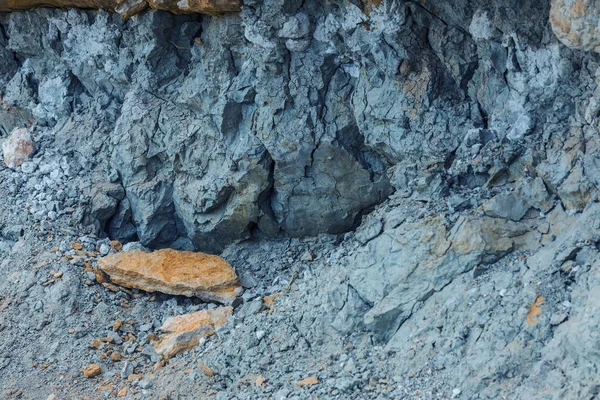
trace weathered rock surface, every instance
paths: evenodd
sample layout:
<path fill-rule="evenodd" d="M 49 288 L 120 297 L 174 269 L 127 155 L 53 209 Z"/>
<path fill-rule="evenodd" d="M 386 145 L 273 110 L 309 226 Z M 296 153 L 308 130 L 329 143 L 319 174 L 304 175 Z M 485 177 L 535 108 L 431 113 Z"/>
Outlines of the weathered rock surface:
<path fill-rule="evenodd" d="M 487 216 L 508 219 L 515 221 L 521 220 L 531 206 L 522 198 L 513 194 L 497 195 L 482 207 Z"/>
<path fill-rule="evenodd" d="M 2 142 L 2 148 L 4 161 L 9 168 L 16 168 L 21 166 L 31 155 L 34 151 L 34 144 L 28 131 L 24 128 L 20 128 L 12 131 L 7 139 Z"/>
<path fill-rule="evenodd" d="M 229 263 L 217 256 L 196 252 L 179 251 L 168 249 L 164 249 L 148 253 L 137 250 L 132 250 L 114 254 L 99 259 L 98 264 L 102 271 L 108 275 L 113 283 L 126 287 L 135 288 L 151 292 L 159 292 L 190 297 L 197 297 L 209 301 L 215 301 L 228 304 L 233 302 L 242 290 L 238 283 L 237 276 Z"/>
<path fill-rule="evenodd" d="M 192 313 L 174 317 L 167 319 L 161 327 L 160 330 L 166 334 L 158 342 L 153 345 L 157 353 L 166 360 L 198 346 L 200 338 L 210 336 L 215 333 L 215 328 L 226 323 L 233 311 L 232 307 L 220 307 L 214 309 L 202 310 Z"/>
<path fill-rule="evenodd" d="M 560 40 L 566 45 L 572 48 L 581 49 L 589 51 L 600 52 L 600 27 L 598 23 L 600 16 L 600 7 L 596 1 L 592 0 L 551 0 L 550 19 L 553 31 Z"/>
<path fill-rule="evenodd" d="M 550 0 L 342 1 L 319 2 L 248 0 L 240 12 L 216 18 L 148 11 L 126 21 L 107 11 L 42 9 L 0 15 L 0 135 L 5 138 L 14 127 L 29 126 L 41 151 L 17 170 L 0 169 L 0 253 L 0 310 L 0 386 L 18 387 L 43 399 L 28 382 L 47 388 L 68 370 L 77 371 L 97 355 L 107 378 L 122 373 L 140 381 L 156 362 L 152 330 L 168 317 L 197 311 L 204 306 L 189 298 L 105 290 L 91 254 L 112 252 L 109 239 L 122 239 L 126 248 L 163 248 L 221 250 L 243 278 L 247 292 L 234 316 L 200 349 L 183 354 L 140 387 L 154 397 L 216 392 L 216 398 L 373 397 L 407 398 L 418 392 L 425 398 L 592 398 L 597 395 L 598 356 L 592 327 L 598 325 L 597 289 L 600 168 L 598 54 L 565 46 L 552 30 Z M 564 1 L 568 19 L 594 20 L 592 2 Z M 75 390 L 95 391 L 92 379 L 59 389 L 62 397 L 85 397 Z M 594 24 L 574 22 L 572 28 L 587 30 L 577 46 L 594 49 Z M 101 357 L 88 343 L 111 333 L 115 345 Z M 59 361 L 37 374 L 28 374 L 33 363 Z M 129 364 L 121 369 L 110 357 L 118 350 Z M 301 387 L 292 384 L 308 376 L 320 383 Z M 584 4 L 586 12 L 578 16 L 574 4 Z M 208 379 L 190 379 L 199 374 L 213 375 Z M 178 291 L 193 291 L 186 283 Z"/>
<path fill-rule="evenodd" d="M 211 15 L 217 15 L 229 12 L 235 12 L 240 11 L 241 5 L 241 0 L 184 0 L 182 1 L 170 0 L 61 0 L 5 0 L 0 5 L 0 12 L 24 10 L 36 7 L 57 7 L 64 8 L 71 7 L 89 9 L 102 9 L 118 13 L 124 18 L 128 18 L 148 8 L 164 10 L 177 14 L 190 13 L 197 13 Z"/>

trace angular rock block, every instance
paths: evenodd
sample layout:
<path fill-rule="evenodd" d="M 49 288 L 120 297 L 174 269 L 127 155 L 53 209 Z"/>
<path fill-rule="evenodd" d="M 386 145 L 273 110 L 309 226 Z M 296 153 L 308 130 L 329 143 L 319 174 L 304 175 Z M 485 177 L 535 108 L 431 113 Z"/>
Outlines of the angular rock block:
<path fill-rule="evenodd" d="M 197 297 L 207 301 L 214 301 L 230 305 L 242 291 L 237 276 L 229 263 L 217 256 L 196 252 L 178 251 L 170 249 L 164 249 L 149 253 L 137 250 L 133 250 L 114 254 L 99 259 L 98 263 L 101 270 L 108 275 L 113 283 L 126 287 L 135 288 L 150 292 L 159 292 L 190 297 Z"/>
<path fill-rule="evenodd" d="M 220 307 L 212 310 L 202 310 L 192 313 L 174 317 L 167 319 L 160 329 L 167 334 L 154 345 L 155 351 L 165 359 L 169 359 L 176 355 L 189 350 L 199 345 L 200 338 L 210 336 L 214 334 L 214 328 L 224 324 L 232 313 L 232 307 Z"/>
<path fill-rule="evenodd" d="M 6 164 L 9 168 L 16 168 L 22 165 L 34 151 L 34 144 L 28 132 L 25 128 L 21 128 L 13 130 L 8 139 L 2 143 L 2 148 L 4 160 Z"/>

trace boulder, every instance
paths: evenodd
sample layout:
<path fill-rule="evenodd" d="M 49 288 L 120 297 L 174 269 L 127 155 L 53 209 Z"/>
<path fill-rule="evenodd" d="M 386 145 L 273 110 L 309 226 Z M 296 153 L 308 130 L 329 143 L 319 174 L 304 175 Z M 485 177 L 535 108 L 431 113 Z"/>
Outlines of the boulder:
<path fill-rule="evenodd" d="M 34 151 L 34 143 L 26 128 L 20 128 L 12 131 L 8 139 L 2 143 L 2 148 L 4 160 L 7 166 L 14 169 L 21 166 L 29 157 Z"/>
<path fill-rule="evenodd" d="M 164 249 L 148 253 L 137 250 L 131 250 L 106 256 L 98 260 L 99 268 L 109 276 L 112 283 L 131 288 L 135 288 L 150 292 L 159 292 L 190 297 L 197 297 L 207 301 L 214 301 L 227 304 L 231 304 L 242 291 L 236 274 L 230 264 L 220 257 L 203 253 Z"/>

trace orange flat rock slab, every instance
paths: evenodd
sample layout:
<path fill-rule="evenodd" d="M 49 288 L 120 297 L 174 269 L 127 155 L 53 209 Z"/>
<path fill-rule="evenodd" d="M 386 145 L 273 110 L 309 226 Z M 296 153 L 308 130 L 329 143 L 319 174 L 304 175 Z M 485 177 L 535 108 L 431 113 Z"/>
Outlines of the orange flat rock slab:
<path fill-rule="evenodd" d="M 173 295 L 181 295 L 189 297 L 197 297 L 207 301 L 214 301 L 230 305 L 242 291 L 232 266 L 220 257 L 198 252 L 179 251 L 170 249 L 164 249 L 148 253 L 137 250 L 133 250 L 109 255 L 98 260 L 98 264 L 101 270 L 108 275 L 112 282 L 122 286 L 139 289 L 150 292 L 160 292 Z"/>
<path fill-rule="evenodd" d="M 233 307 L 219 307 L 219 308 L 208 310 L 201 310 L 196 312 L 170 318 L 161 326 L 161 330 L 166 333 L 154 346 L 156 352 L 165 359 L 169 359 L 176 355 L 189 350 L 199 345 L 200 338 L 210 336 L 215 333 L 215 327 L 225 324 L 233 311 Z"/>

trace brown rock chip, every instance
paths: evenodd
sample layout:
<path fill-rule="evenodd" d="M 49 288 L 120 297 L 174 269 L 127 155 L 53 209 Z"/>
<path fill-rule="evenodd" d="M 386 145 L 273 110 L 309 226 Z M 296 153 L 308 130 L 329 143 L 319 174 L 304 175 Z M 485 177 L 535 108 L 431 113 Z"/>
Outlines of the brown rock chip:
<path fill-rule="evenodd" d="M 81 370 L 85 378 L 92 378 L 97 376 L 100 375 L 101 371 L 101 367 L 99 365 L 95 364 L 91 364 L 87 367 Z"/>
<path fill-rule="evenodd" d="M 312 377 L 308 377 L 301 380 L 296 383 L 297 386 L 301 387 L 309 385 L 314 385 L 319 383 L 318 377 L 316 376 L 310 376 Z"/>
<path fill-rule="evenodd" d="M 115 332 L 119 330 L 123 324 L 123 320 L 122 319 L 118 319 L 114 322 L 113 327 L 113 331 L 115 331 Z"/>
<path fill-rule="evenodd" d="M 526 326 L 528 327 L 538 322 L 538 315 L 540 315 L 542 311 L 540 307 L 540 305 L 544 303 L 545 300 L 543 296 L 537 295 L 535 300 L 533 304 L 531 306 L 527 314 L 526 319 Z"/>
<path fill-rule="evenodd" d="M 242 290 L 238 282 L 237 276 L 229 263 L 217 256 L 196 252 L 179 251 L 170 249 L 164 249 L 149 253 L 133 250 L 114 254 L 101 258 L 98 262 L 99 266 L 110 278 L 113 283 L 126 287 L 135 288 L 151 292 L 159 292 L 190 297 L 194 296 L 209 301 L 216 301 L 230 305 Z"/>
<path fill-rule="evenodd" d="M 176 355 L 189 350 L 197 346 L 201 337 L 207 337 L 214 334 L 214 328 L 224 324 L 232 313 L 232 307 L 221 307 L 211 310 L 202 310 L 192 313 L 169 318 L 162 326 L 161 330 L 167 334 L 156 343 L 154 345 L 156 352 L 164 358 L 168 359 Z"/>
<path fill-rule="evenodd" d="M 213 377 L 214 375 L 214 371 L 205 364 L 202 362 L 199 363 L 200 368 L 205 375 L 209 377 Z"/>
<path fill-rule="evenodd" d="M 128 381 L 141 380 L 142 380 L 144 376 L 139 374 L 130 374 L 127 379 Z"/>
<path fill-rule="evenodd" d="M 119 241 L 117 240 L 113 240 L 109 242 L 110 247 L 116 251 L 121 251 L 123 247 L 122 243 Z"/>
<path fill-rule="evenodd" d="M 263 375 L 259 375 L 256 377 L 255 384 L 258 388 L 259 387 L 263 385 L 265 381 L 265 379 Z"/>

